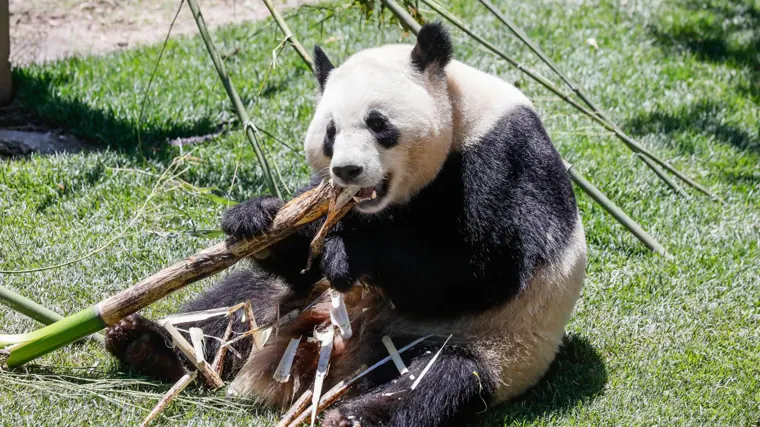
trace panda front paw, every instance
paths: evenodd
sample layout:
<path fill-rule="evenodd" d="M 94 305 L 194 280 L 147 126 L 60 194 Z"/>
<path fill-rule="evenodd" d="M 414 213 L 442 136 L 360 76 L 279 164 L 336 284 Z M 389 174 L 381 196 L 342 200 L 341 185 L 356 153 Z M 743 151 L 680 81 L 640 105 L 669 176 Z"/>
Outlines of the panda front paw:
<path fill-rule="evenodd" d="M 284 206 L 284 202 L 279 198 L 263 196 L 239 204 L 225 211 L 222 217 L 221 228 L 225 234 L 239 238 L 244 238 L 251 237 L 265 230 L 270 227 L 277 212 Z"/>
<path fill-rule="evenodd" d="M 177 354 L 170 346 L 170 339 L 167 334 L 162 332 L 160 326 L 137 314 L 132 314 L 106 329 L 105 334 L 105 346 L 107 351 L 135 371 L 159 379 L 175 382 L 185 374 L 184 366 Z"/>
<path fill-rule="evenodd" d="M 350 267 L 343 240 L 336 236 L 326 239 L 321 260 L 321 268 L 324 275 L 335 289 L 341 292 L 347 292 L 356 280 L 351 273 Z"/>

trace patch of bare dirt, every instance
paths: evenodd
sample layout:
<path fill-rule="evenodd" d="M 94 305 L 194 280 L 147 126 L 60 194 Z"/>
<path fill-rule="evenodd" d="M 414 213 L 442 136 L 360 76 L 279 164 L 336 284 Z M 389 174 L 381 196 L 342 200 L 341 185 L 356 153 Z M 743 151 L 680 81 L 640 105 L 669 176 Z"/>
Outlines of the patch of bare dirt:
<path fill-rule="evenodd" d="M 31 63 L 40 63 L 74 55 L 100 54 L 138 45 L 156 43 L 163 40 L 181 0 L 10 0 L 11 63 L 15 66 L 22 66 Z M 258 20 L 268 16 L 269 12 L 261 0 L 199 0 L 199 5 L 207 25 L 212 29 L 225 24 Z M 197 27 L 188 6 L 185 4 L 172 31 L 172 35 L 197 33 Z M 274 0 L 275 4 L 281 11 L 305 3 L 314 3 L 316 0 Z"/>

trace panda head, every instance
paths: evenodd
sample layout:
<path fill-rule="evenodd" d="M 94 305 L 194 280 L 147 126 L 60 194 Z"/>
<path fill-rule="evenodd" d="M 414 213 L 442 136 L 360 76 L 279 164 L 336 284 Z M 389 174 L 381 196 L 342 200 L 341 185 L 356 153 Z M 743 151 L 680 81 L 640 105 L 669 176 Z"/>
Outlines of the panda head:
<path fill-rule="evenodd" d="M 331 179 L 340 186 L 360 186 L 360 197 L 377 197 L 360 203 L 356 208 L 363 213 L 378 213 L 390 205 L 405 203 L 437 176 L 452 146 L 452 111 L 444 69 L 451 59 L 452 47 L 448 33 L 440 23 L 426 24 L 420 31 L 415 45 L 386 45 L 357 52 L 337 68 L 333 65 L 319 46 L 315 46 L 315 72 L 320 88 L 320 98 L 305 139 L 305 149 L 309 163 L 320 176 Z"/>

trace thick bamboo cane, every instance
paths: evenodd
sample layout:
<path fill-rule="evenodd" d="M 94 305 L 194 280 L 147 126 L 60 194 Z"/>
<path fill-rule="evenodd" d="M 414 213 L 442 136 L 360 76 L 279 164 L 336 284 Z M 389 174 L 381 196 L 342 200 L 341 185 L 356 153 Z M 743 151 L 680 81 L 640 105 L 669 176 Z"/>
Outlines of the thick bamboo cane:
<path fill-rule="evenodd" d="M 265 232 L 252 238 L 239 240 L 232 237 L 168 267 L 129 288 L 82 311 L 31 333 L 5 337 L 4 342 L 0 342 L 0 348 L 6 346 L 5 351 L 10 353 L 6 362 L 9 368 L 18 366 L 111 325 L 186 286 L 228 268 L 243 258 L 260 251 L 292 234 L 305 225 L 327 215 L 331 200 L 335 195 L 332 185 L 324 181 L 321 185 L 291 200 L 277 213 L 270 228 Z M 349 197 L 348 204 L 356 203 Z"/>

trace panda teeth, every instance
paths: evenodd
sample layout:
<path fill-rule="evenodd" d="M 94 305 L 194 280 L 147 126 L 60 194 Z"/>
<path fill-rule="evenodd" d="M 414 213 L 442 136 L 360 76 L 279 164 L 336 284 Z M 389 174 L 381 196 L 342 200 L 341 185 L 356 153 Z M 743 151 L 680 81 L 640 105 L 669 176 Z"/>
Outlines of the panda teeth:
<path fill-rule="evenodd" d="M 371 194 L 372 195 L 367 196 L 361 193 L 367 193 L 361 191 L 352 197 L 355 202 L 358 203 L 370 200 L 374 200 L 378 197 L 377 194 L 376 190 L 373 190 Z"/>

